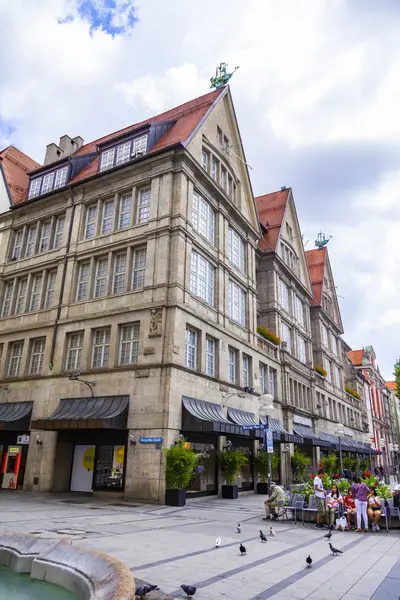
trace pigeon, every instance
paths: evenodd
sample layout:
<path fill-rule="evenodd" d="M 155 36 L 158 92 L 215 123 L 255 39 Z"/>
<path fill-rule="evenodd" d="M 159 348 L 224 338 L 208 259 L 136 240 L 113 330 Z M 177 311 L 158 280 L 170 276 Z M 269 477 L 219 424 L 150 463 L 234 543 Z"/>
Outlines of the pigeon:
<path fill-rule="evenodd" d="M 312 559 L 310 555 L 306 558 L 307 567 L 310 568 L 311 568 L 312 564 Z"/>
<path fill-rule="evenodd" d="M 196 591 L 197 588 L 195 586 L 185 585 L 187 584 L 183 584 L 180 586 L 187 595 L 189 597 L 191 597 L 195 595 Z"/>
<path fill-rule="evenodd" d="M 332 552 L 332 554 L 336 556 L 338 554 L 343 554 L 343 551 L 340 550 L 333 547 L 331 543 L 329 543 L 330 548 Z"/>
<path fill-rule="evenodd" d="M 246 553 L 246 549 L 242 543 L 241 543 L 239 547 L 241 555 L 247 554 Z"/>
<path fill-rule="evenodd" d="M 134 594 L 140 598 L 145 598 L 148 593 L 154 590 L 158 590 L 159 589 L 157 585 L 142 585 L 137 587 Z"/>
<path fill-rule="evenodd" d="M 241 533 L 241 526 L 240 522 L 238 522 L 237 527 L 237 533 L 241 534 L 239 533 Z"/>
<path fill-rule="evenodd" d="M 270 536 L 274 536 L 276 535 L 274 530 L 272 526 L 270 526 L 269 533 Z"/>
<path fill-rule="evenodd" d="M 216 539 L 215 546 L 216 548 L 220 547 L 222 541 L 220 536 L 219 535 Z"/>
<path fill-rule="evenodd" d="M 262 531 L 263 530 L 259 530 L 260 532 L 260 538 L 261 542 L 265 542 L 267 541 L 267 537 L 265 535 Z"/>
<path fill-rule="evenodd" d="M 328 538 L 326 539 L 330 540 L 332 536 L 332 532 L 330 529 L 329 531 L 325 536 L 324 534 L 324 538 Z"/>

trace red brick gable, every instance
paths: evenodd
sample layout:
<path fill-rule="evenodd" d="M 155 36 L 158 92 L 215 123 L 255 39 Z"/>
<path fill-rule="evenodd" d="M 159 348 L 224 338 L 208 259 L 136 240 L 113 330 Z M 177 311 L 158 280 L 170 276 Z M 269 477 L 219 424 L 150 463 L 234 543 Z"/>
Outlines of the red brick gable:
<path fill-rule="evenodd" d="M 11 145 L 0 152 L 0 163 L 6 182 L 10 196 L 11 204 L 15 205 L 24 201 L 28 187 L 29 181 L 28 171 L 39 167 L 39 164 L 14 146 Z"/>
<path fill-rule="evenodd" d="M 321 305 L 322 301 L 322 294 L 324 277 L 326 260 L 326 248 L 309 250 L 305 252 L 308 267 L 314 296 L 311 304 L 317 306 Z"/>
<path fill-rule="evenodd" d="M 290 192 L 290 188 L 266 194 L 255 198 L 258 215 L 260 223 L 269 230 L 264 233 L 259 243 L 260 250 L 265 251 L 276 250 L 277 243 L 286 207 Z"/>

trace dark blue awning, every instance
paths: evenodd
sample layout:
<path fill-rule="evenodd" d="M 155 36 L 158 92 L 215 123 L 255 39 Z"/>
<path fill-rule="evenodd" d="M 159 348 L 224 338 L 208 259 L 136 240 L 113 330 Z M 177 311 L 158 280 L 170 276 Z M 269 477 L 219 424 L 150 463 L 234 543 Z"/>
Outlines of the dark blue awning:
<path fill-rule="evenodd" d="M 254 413 L 249 412 L 233 408 L 228 408 L 228 416 L 231 420 L 234 423 L 241 426 L 252 426 L 256 427 L 260 425 L 259 420 L 256 418 Z"/>
<path fill-rule="evenodd" d="M 231 425 L 232 423 L 223 414 L 221 405 L 189 397 L 182 396 L 182 401 L 185 408 L 195 417 L 203 421 L 223 423 Z"/>

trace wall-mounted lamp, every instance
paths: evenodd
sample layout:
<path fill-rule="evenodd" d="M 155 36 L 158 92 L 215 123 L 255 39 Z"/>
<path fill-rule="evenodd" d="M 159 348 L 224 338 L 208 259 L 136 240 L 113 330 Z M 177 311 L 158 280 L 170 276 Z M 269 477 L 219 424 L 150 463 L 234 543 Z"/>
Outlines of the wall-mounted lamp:
<path fill-rule="evenodd" d="M 37 434 L 36 439 L 36 445 L 38 446 L 42 446 L 43 443 L 39 434 L 38 436 Z"/>
<path fill-rule="evenodd" d="M 76 381 L 85 384 L 90 390 L 92 399 L 94 396 L 93 387 L 97 386 L 96 385 L 96 382 L 89 381 L 81 379 L 80 378 L 80 372 L 75 372 L 70 374 L 69 379 L 71 381 Z"/>
<path fill-rule="evenodd" d="M 135 446 L 137 443 L 132 433 L 131 435 L 130 433 L 129 438 L 129 442 L 131 446 Z"/>
<path fill-rule="evenodd" d="M 227 451 L 228 451 L 232 450 L 233 446 L 233 443 L 229 440 L 227 440 L 226 445 L 222 448 Z"/>

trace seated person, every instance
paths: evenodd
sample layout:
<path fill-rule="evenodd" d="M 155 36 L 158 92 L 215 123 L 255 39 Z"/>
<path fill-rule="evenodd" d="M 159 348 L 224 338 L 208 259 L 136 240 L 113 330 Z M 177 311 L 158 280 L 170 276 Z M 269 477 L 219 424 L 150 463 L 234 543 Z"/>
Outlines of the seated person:
<path fill-rule="evenodd" d="M 270 488 L 270 496 L 264 502 L 266 517 L 262 520 L 266 520 L 270 517 L 272 519 L 277 519 L 279 515 L 277 514 L 275 510 L 277 506 L 281 506 L 284 504 L 285 496 L 284 490 L 281 486 L 276 484 L 277 483 L 272 482 Z"/>
<path fill-rule="evenodd" d="M 343 499 L 340 493 L 336 484 L 332 486 L 331 492 L 327 496 L 327 503 L 328 523 L 332 526 L 335 524 L 336 514 L 340 505 L 343 504 Z"/>
<path fill-rule="evenodd" d="M 368 496 L 368 501 L 367 507 L 369 520 L 371 521 L 372 525 L 372 531 L 379 531 L 380 527 L 379 528 L 379 523 L 382 513 L 381 505 L 380 502 L 380 498 L 376 494 L 375 488 L 371 487 L 370 492 Z"/>
<path fill-rule="evenodd" d="M 356 514 L 355 501 L 351 490 L 350 489 L 347 495 L 346 495 L 344 499 L 344 503 L 346 511 L 347 521 L 348 525 L 347 525 L 346 529 L 351 529 L 352 527 L 351 518 L 353 515 L 354 527 L 355 529 L 356 527 Z"/>

